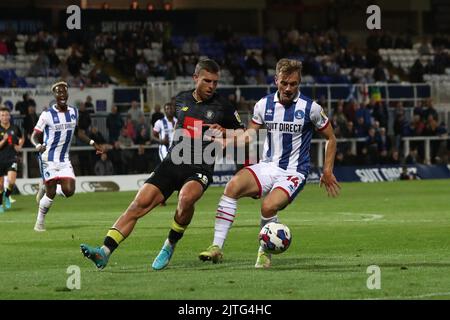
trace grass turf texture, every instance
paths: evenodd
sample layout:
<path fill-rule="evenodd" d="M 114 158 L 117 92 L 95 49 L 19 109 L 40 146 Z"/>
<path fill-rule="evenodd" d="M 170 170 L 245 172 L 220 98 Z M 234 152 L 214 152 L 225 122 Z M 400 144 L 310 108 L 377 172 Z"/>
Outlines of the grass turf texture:
<path fill-rule="evenodd" d="M 159 207 L 139 221 L 134 231 L 114 253 L 104 271 L 97 271 L 93 264 L 81 255 L 79 244 L 101 245 L 108 229 L 127 206 L 134 196 L 135 192 L 77 194 L 69 199 L 57 198 L 46 220 L 47 232 L 37 233 L 33 231 L 37 207 L 33 196 L 17 196 L 13 208 L 0 216 L 0 299 L 394 299 L 450 299 L 450 180 L 429 180 L 371 184 L 353 183 L 343 184 L 341 196 L 335 199 L 328 198 L 324 190 L 315 185 L 308 185 L 293 204 L 279 214 L 281 221 L 289 226 L 293 236 L 291 247 L 284 253 L 273 257 L 272 268 L 268 270 L 254 270 L 258 242 L 260 200 L 241 199 L 238 204 L 238 215 L 225 246 L 224 263 L 215 265 L 198 260 L 198 253 L 210 245 L 213 235 L 215 210 L 223 189 L 211 187 L 197 205 L 194 218 L 184 237 L 178 245 L 169 267 L 162 271 L 151 271 L 151 264 L 168 233 L 176 203 L 176 197 L 172 196 L 166 207 Z M 66 288 L 67 268 L 72 265 L 81 267 L 81 290 L 70 290 Z M 381 290 L 369 290 L 366 285 L 369 275 L 366 268 L 371 265 L 378 265 L 381 271 Z"/>

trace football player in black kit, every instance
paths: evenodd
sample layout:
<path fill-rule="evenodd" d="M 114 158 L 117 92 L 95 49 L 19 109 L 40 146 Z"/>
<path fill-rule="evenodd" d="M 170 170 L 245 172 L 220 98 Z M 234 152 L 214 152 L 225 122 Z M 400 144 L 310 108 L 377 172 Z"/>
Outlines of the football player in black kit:
<path fill-rule="evenodd" d="M 118 219 L 108 232 L 101 247 L 93 247 L 81 243 L 81 250 L 84 256 L 92 260 L 98 269 L 103 269 L 106 265 L 111 254 L 125 238 L 129 236 L 138 220 L 168 198 L 174 191 L 179 190 L 178 202 L 171 228 L 160 252 L 152 264 L 153 270 L 161 270 L 167 266 L 173 254 L 177 242 L 181 239 L 193 216 L 195 203 L 200 199 L 212 180 L 214 163 L 207 163 L 203 157 L 197 158 L 213 141 L 204 137 L 208 135 L 209 128 L 215 132 L 222 132 L 226 129 L 238 129 L 243 127 L 237 112 L 227 101 L 215 92 L 219 79 L 219 66 L 215 61 L 208 59 L 198 61 L 193 77 L 196 89 L 179 93 L 176 99 L 176 115 L 178 119 L 176 130 L 183 130 L 181 136 L 177 141 L 176 136 L 167 156 L 149 177 L 127 209 Z M 181 132 L 175 131 L 175 136 Z M 200 150 L 194 146 L 201 146 Z"/>
<path fill-rule="evenodd" d="M 7 210 L 11 207 L 10 195 L 11 195 L 16 179 L 17 173 L 17 154 L 21 149 L 25 141 L 21 131 L 18 127 L 10 123 L 11 118 L 9 109 L 3 106 L 0 110 L 0 193 L 0 213 L 4 212 L 3 204 Z M 8 175 L 8 186 L 4 192 L 4 176 Z"/>

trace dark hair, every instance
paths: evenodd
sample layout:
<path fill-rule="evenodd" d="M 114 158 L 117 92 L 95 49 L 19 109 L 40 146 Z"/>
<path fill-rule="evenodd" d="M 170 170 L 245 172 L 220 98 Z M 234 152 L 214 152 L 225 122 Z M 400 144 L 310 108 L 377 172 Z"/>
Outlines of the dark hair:
<path fill-rule="evenodd" d="M 220 69 L 220 68 L 216 61 L 215 61 L 211 59 L 201 59 L 197 64 L 195 68 L 194 74 L 198 75 L 200 71 L 204 69 L 205 70 L 211 73 L 219 73 Z"/>
<path fill-rule="evenodd" d="M 7 107 L 0 107 L 0 112 L 3 111 L 7 111 L 9 114 L 11 112 L 9 108 Z"/>

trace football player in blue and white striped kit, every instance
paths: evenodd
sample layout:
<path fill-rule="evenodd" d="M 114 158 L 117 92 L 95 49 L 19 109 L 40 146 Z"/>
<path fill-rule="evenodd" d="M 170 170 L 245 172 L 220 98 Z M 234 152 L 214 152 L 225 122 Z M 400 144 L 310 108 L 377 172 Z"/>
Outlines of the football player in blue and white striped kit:
<path fill-rule="evenodd" d="M 336 150 L 336 140 L 333 129 L 321 106 L 301 93 L 299 89 L 301 78 L 301 62 L 289 59 L 282 59 L 277 63 L 275 81 L 278 91 L 259 100 L 255 105 L 252 119 L 248 126 L 247 133 L 251 130 L 260 130 L 264 125 L 267 130 L 267 135 L 264 145 L 263 156 L 259 163 L 246 167 L 238 172 L 227 184 L 216 211 L 215 230 L 213 244 L 205 251 L 200 253 L 199 258 L 204 261 L 220 262 L 223 256 L 222 251 L 223 245 L 234 220 L 237 209 L 237 200 L 242 197 L 264 198 L 261 207 L 261 228 L 268 223 L 278 221 L 277 213 L 291 203 L 304 188 L 310 167 L 310 148 L 313 131 L 318 130 L 326 140 L 325 160 L 320 184 L 325 186 L 328 194 L 333 197 L 338 195 L 340 187 L 333 173 L 333 167 Z M 270 267 L 272 257 L 259 248 L 255 268 L 265 268 Z"/>
<path fill-rule="evenodd" d="M 69 156 L 69 152 L 72 139 L 75 133 L 84 142 L 88 143 L 96 149 L 98 153 L 103 153 L 103 147 L 90 139 L 83 130 L 77 130 L 78 115 L 78 111 L 76 107 L 68 105 L 68 86 L 66 82 L 61 81 L 54 84 L 51 89 L 56 101 L 48 110 L 42 112 L 31 136 L 31 141 L 39 153 L 41 172 L 42 178 L 45 184 L 45 189 L 42 187 L 38 194 L 39 206 L 38 214 L 34 230 L 40 232 L 45 230 L 44 219 L 52 204 L 57 191 L 57 185 L 60 184 L 61 188 L 58 194 L 68 198 L 73 195 L 75 191 L 75 177 Z"/>

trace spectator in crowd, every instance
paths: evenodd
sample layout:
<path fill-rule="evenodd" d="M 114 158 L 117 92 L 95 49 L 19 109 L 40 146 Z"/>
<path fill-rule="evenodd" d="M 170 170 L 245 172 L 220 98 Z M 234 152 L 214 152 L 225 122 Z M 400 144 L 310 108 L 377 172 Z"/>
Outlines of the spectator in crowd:
<path fill-rule="evenodd" d="M 109 139 L 109 143 L 114 144 L 115 141 L 119 138 L 121 130 L 124 125 L 124 124 L 123 120 L 121 116 L 118 112 L 118 110 L 117 106 L 113 105 L 111 109 L 111 113 L 108 114 L 106 121 L 106 126 L 108 130 Z"/>
<path fill-rule="evenodd" d="M 133 142 L 136 140 L 136 136 L 137 134 L 135 125 L 131 118 L 131 116 L 132 115 L 128 114 L 125 122 L 124 129 L 126 130 L 127 134 L 127 135 Z M 120 137 L 119 138 L 120 140 Z"/>
<path fill-rule="evenodd" d="M 150 70 L 146 62 L 145 61 L 144 57 L 140 56 L 139 60 L 135 67 L 135 77 L 138 84 L 143 84 L 147 83 L 147 79 L 150 73 Z"/>
<path fill-rule="evenodd" d="M 420 58 L 416 59 L 413 65 L 411 66 L 409 74 L 409 78 L 412 83 L 420 83 L 424 82 L 423 77 L 423 76 L 425 73 L 425 68 L 422 63 L 420 59 L 418 59 Z"/>
<path fill-rule="evenodd" d="M 447 131 L 446 127 L 444 123 L 439 124 L 431 112 L 428 115 L 427 123 L 424 130 L 423 134 L 424 136 L 441 137 L 446 135 Z M 443 141 L 439 140 L 431 140 L 430 143 L 430 159 L 431 163 L 438 163 L 442 160 L 439 156 L 439 152 Z"/>
<path fill-rule="evenodd" d="M 98 176 L 112 175 L 114 174 L 114 170 L 113 163 L 108 158 L 107 153 L 102 153 L 100 159 L 96 161 L 94 168 L 95 174 Z"/>
<path fill-rule="evenodd" d="M 422 118 L 424 121 L 428 121 L 430 114 L 437 122 L 438 118 L 438 114 L 434 106 L 431 98 L 428 98 L 424 100 L 424 108 L 422 114 Z"/>
<path fill-rule="evenodd" d="M 94 105 L 92 101 L 92 97 L 88 95 L 86 98 L 85 105 L 86 110 L 91 114 L 95 113 L 95 110 Z"/>
<path fill-rule="evenodd" d="M 33 64 L 32 64 L 28 73 L 29 76 L 38 77 L 45 77 L 49 75 L 49 71 L 50 63 L 49 59 L 44 51 L 45 50 L 40 50 L 40 51 L 36 59 Z"/>
<path fill-rule="evenodd" d="M 334 164 L 335 167 L 340 166 L 341 166 L 345 165 L 344 156 L 343 152 L 341 151 L 337 151 Z"/>
<path fill-rule="evenodd" d="M 86 109 L 85 103 L 83 102 L 81 102 L 79 108 L 78 113 L 79 111 L 78 128 L 85 131 L 86 135 L 89 133 L 89 129 L 91 125 L 92 122 L 90 114 Z"/>
<path fill-rule="evenodd" d="M 26 115 L 28 111 L 28 108 L 31 104 L 31 106 L 36 107 L 36 105 L 35 101 L 31 98 L 29 93 L 28 92 L 23 94 L 23 99 L 22 101 L 18 101 L 15 106 L 15 110 L 20 112 L 19 113 L 22 115 Z"/>
<path fill-rule="evenodd" d="M 134 144 L 133 140 L 128 134 L 127 128 L 123 128 L 121 132 L 121 134 L 118 139 L 119 145 L 122 152 L 121 153 L 121 160 L 123 164 L 128 164 L 132 163 L 134 153 L 134 149 L 126 149 L 133 146 L 134 146 Z"/>
<path fill-rule="evenodd" d="M 149 131 L 150 130 L 145 127 L 140 127 L 142 128 L 138 130 L 137 133 L 136 137 L 135 142 L 137 145 L 147 145 L 151 144 L 151 139 Z"/>
<path fill-rule="evenodd" d="M 376 134 L 376 132 L 374 128 L 369 128 L 368 131 L 368 135 L 366 138 L 365 148 L 367 149 L 367 154 L 369 162 L 368 164 L 376 164 L 378 159 L 379 147 L 379 140 Z"/>
<path fill-rule="evenodd" d="M 410 150 L 410 153 L 406 156 L 405 160 L 405 164 L 412 164 L 410 165 L 421 163 L 418 153 L 418 151 L 416 147 L 412 147 Z"/>
<path fill-rule="evenodd" d="M 425 125 L 421 117 L 417 114 L 413 116 L 413 119 L 410 126 L 410 135 L 413 136 L 422 136 L 424 132 L 425 128 Z"/>
<path fill-rule="evenodd" d="M 138 122 L 140 117 L 144 115 L 144 114 L 136 100 L 132 100 L 134 101 L 131 101 L 131 106 L 128 111 L 126 116 L 130 116 L 132 121 L 135 124 L 133 125 L 137 125 Z"/>
<path fill-rule="evenodd" d="M 380 127 L 377 133 L 378 147 L 378 151 L 386 150 L 387 151 L 391 149 L 391 141 L 389 137 L 386 132 L 386 128 L 382 127 Z"/>
<path fill-rule="evenodd" d="M 96 66 L 89 72 L 88 77 L 90 80 L 91 85 L 94 87 L 103 87 L 108 85 L 109 84 L 114 84 L 114 82 L 104 70 L 102 67 Z"/>
<path fill-rule="evenodd" d="M 34 147 L 30 140 L 31 136 L 39 118 L 37 114 L 36 113 L 36 109 L 34 105 L 30 104 L 28 106 L 28 111 L 23 121 L 23 125 L 25 140 L 24 146 L 27 147 Z"/>
<path fill-rule="evenodd" d="M 111 159 L 112 164 L 113 162 L 114 172 L 116 174 L 126 174 L 125 165 L 122 161 L 122 149 L 119 141 L 118 140 L 113 142 L 113 146 L 111 150 L 108 151 L 108 158 Z"/>
<path fill-rule="evenodd" d="M 149 158 L 143 145 L 139 145 L 137 152 L 134 159 L 134 171 L 137 173 L 148 173 L 149 171 L 149 162 L 150 164 Z"/>
<path fill-rule="evenodd" d="M 375 102 L 371 107 L 371 113 L 373 118 L 380 123 L 380 126 L 386 128 L 388 124 L 389 115 L 387 107 L 380 99 L 379 101 L 375 101 Z"/>
<path fill-rule="evenodd" d="M 390 158 L 388 163 L 390 164 L 399 165 L 401 163 L 400 159 L 400 155 L 397 149 L 393 149 L 391 153 Z"/>
<path fill-rule="evenodd" d="M 344 102 L 343 100 L 339 100 L 336 106 L 336 110 L 333 116 L 336 116 L 335 121 L 336 121 L 336 125 L 340 128 L 341 133 L 343 133 L 345 131 L 347 124 L 348 121 L 344 113 Z"/>
<path fill-rule="evenodd" d="M 97 142 L 99 145 L 106 144 L 106 140 L 103 135 L 98 129 L 96 126 L 91 126 L 90 132 L 89 134 L 89 138 Z"/>
<path fill-rule="evenodd" d="M 156 121 L 160 119 L 164 118 L 164 114 L 161 111 L 161 106 L 158 104 L 157 103 L 154 107 L 154 111 L 151 117 L 151 123 L 153 128 L 154 126 Z"/>
<path fill-rule="evenodd" d="M 379 153 L 379 155 L 376 163 L 380 165 L 385 165 L 390 164 L 390 159 L 388 154 L 388 150 L 386 149 L 382 149 Z"/>

